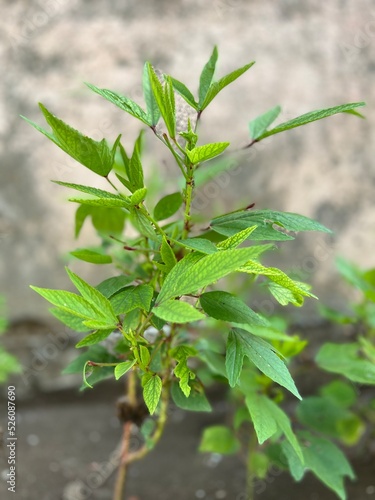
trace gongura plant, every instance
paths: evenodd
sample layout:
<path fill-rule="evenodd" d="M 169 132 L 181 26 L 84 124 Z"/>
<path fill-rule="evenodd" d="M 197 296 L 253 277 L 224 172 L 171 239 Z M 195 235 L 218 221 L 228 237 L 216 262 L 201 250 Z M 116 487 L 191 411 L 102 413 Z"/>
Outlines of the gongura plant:
<path fill-rule="evenodd" d="M 250 293 L 259 281 L 268 289 L 275 302 L 301 307 L 306 297 L 314 297 L 308 285 L 294 280 L 277 267 L 267 267 L 260 262 L 263 253 L 273 251 L 279 243 L 289 243 L 299 231 L 330 231 L 320 223 L 302 215 L 254 207 L 233 207 L 234 211 L 206 220 L 192 209 L 196 182 L 201 172 L 214 171 L 216 157 L 243 155 L 255 144 L 271 136 L 338 113 L 360 114 L 355 110 L 365 103 L 351 103 L 311 112 L 274 126 L 281 110 L 279 105 L 250 121 L 248 144 L 240 151 L 231 149 L 228 141 L 202 144 L 199 138 L 199 125 L 212 102 L 224 89 L 252 67 L 253 61 L 220 78 L 215 78 L 218 53 L 216 46 L 200 75 L 198 94 L 193 94 L 183 83 L 169 75 L 160 73 L 148 62 L 144 65 L 143 78 L 144 106 L 114 91 L 87 84 L 90 89 L 142 123 L 142 129 L 132 149 L 125 148 L 119 135 L 111 146 L 106 139 L 97 141 L 82 134 L 55 116 L 41 103 L 40 108 L 49 127 L 45 129 L 27 119 L 29 123 L 74 159 L 108 184 L 108 189 L 59 181 L 54 182 L 75 192 L 70 201 L 77 204 L 75 231 L 77 237 L 85 221 L 90 218 L 101 239 L 100 247 L 77 249 L 71 252 L 74 257 L 95 264 L 112 264 L 107 279 L 91 285 L 67 267 L 67 274 L 78 292 L 31 287 L 53 305 L 52 314 L 70 328 L 85 335 L 76 347 L 88 349 L 67 368 L 66 372 L 83 371 L 83 385 L 89 387 L 109 376 L 126 380 L 126 397 L 120 412 L 124 426 L 122 451 L 114 499 L 123 498 L 125 472 L 130 463 L 142 457 L 154 447 L 162 434 L 167 418 L 170 401 L 182 409 L 194 411 L 210 411 L 211 407 L 204 390 L 210 378 L 221 379 L 244 404 L 242 418 L 251 422 L 259 443 L 280 442 L 293 467 L 312 469 L 319 475 L 319 443 L 313 434 L 296 434 L 289 418 L 281 406 L 286 390 L 298 399 L 302 399 L 288 368 L 288 360 L 303 348 L 301 340 L 282 331 L 268 318 L 251 308 Z M 151 140 L 152 136 L 162 143 L 182 180 L 168 193 L 156 194 L 145 180 L 143 153 L 145 139 Z M 224 452 L 237 449 L 239 444 L 227 428 L 207 429 L 200 450 Z M 336 481 L 321 479 L 344 499 L 343 477 L 352 473 L 340 451 L 333 444 L 338 465 L 331 473 Z M 222 279 L 232 275 L 242 275 L 248 284 L 246 296 L 242 297 Z M 143 441 L 138 450 L 129 450 L 130 429 L 139 426 Z M 249 467 L 260 457 L 250 445 Z M 184 103 L 185 120 L 181 119 L 180 104 Z M 247 496 L 251 499 L 253 490 L 249 483 Z"/>

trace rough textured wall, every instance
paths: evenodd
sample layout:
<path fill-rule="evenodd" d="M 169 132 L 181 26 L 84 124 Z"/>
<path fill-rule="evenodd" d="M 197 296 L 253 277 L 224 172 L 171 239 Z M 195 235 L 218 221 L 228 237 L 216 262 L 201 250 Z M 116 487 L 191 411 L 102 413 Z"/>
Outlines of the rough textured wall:
<path fill-rule="evenodd" d="M 340 254 L 367 265 L 374 265 L 373 249 L 375 213 L 373 206 L 375 173 L 373 132 L 374 128 L 375 6 L 370 0 L 333 0 L 329 2 L 288 0 L 277 2 L 254 0 L 161 0 L 150 2 L 111 0 L 106 2 L 77 0 L 2 1 L 0 63 L 3 71 L 0 86 L 1 182 L 0 206 L 1 292 L 7 294 L 11 317 L 45 315 L 48 306 L 28 288 L 29 284 L 59 288 L 68 285 L 63 268 L 64 253 L 78 245 L 73 240 L 73 205 L 64 202 L 67 194 L 61 187 L 50 183 L 50 179 L 87 183 L 97 180 L 21 120 L 19 113 L 43 124 L 36 102 L 41 101 L 59 117 L 95 138 L 107 137 L 112 140 L 120 131 L 129 145 L 138 129 L 138 123 L 86 89 L 82 82 L 86 81 L 122 92 L 136 100 L 141 98 L 140 79 L 144 60 L 149 59 L 158 67 L 196 88 L 200 71 L 215 43 L 220 47 L 218 71 L 221 75 L 251 60 L 258 63 L 233 86 L 225 90 L 206 113 L 201 130 L 205 140 L 232 140 L 234 145 L 245 144 L 249 119 L 277 104 L 283 107 L 283 120 L 313 109 L 360 100 L 367 101 L 366 122 L 344 114 L 273 138 L 241 158 L 238 169 L 198 195 L 196 207 L 211 213 L 223 204 L 231 209 L 256 201 L 257 207 L 299 212 L 317 218 L 335 231 L 334 239 L 312 233 L 282 247 L 280 254 L 284 268 L 292 268 L 315 284 L 316 293 L 332 304 L 340 302 L 341 292 L 333 266 L 333 256 Z M 155 162 L 151 145 L 146 163 L 168 173 L 169 183 L 164 189 L 173 189 L 174 171 L 165 154 Z M 94 284 L 103 272 L 75 261 L 73 267 Z M 95 242 L 95 236 L 86 230 L 83 236 L 86 241 Z M 311 304 L 302 314 L 312 314 Z"/>

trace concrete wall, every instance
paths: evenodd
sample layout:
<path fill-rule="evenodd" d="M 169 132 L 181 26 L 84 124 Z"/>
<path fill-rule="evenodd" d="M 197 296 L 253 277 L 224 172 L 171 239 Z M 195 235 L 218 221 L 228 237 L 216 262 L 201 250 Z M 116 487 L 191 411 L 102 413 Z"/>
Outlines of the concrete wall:
<path fill-rule="evenodd" d="M 69 286 L 63 269 L 64 253 L 85 242 L 95 243 L 95 235 L 86 230 L 80 243 L 73 242 L 73 205 L 65 202 L 67 193 L 49 179 L 86 183 L 97 182 L 90 172 L 73 161 L 19 118 L 20 113 L 43 124 L 36 102 L 41 101 L 59 117 L 95 138 L 113 138 L 121 132 L 127 145 L 132 143 L 139 126 L 137 122 L 86 89 L 83 80 L 119 91 L 137 100 L 141 99 L 140 82 L 143 62 L 147 60 L 196 89 L 200 71 L 215 43 L 219 46 L 218 74 L 223 74 L 254 59 L 258 63 L 231 88 L 226 89 L 206 113 L 201 126 L 203 140 L 230 140 L 236 146 L 246 143 L 248 121 L 277 104 L 283 107 L 283 120 L 317 108 L 361 100 L 367 101 L 366 122 L 344 114 L 273 138 L 240 159 L 238 169 L 222 179 L 222 187 L 213 184 L 198 196 L 196 205 L 209 214 L 223 206 L 233 209 L 255 201 L 257 207 L 299 212 L 318 219 L 336 232 L 333 238 L 311 233 L 281 247 L 280 256 L 284 269 L 298 268 L 314 283 L 316 293 L 333 305 L 343 300 L 344 293 L 338 282 L 333 263 L 335 255 L 342 255 L 368 266 L 375 265 L 373 253 L 375 213 L 373 206 L 375 173 L 373 133 L 374 129 L 375 5 L 369 0 L 333 0 L 329 2 L 288 0 L 277 2 L 254 0 L 159 0 L 154 2 L 73 0 L 1 1 L 1 34 L 0 63 L 3 72 L 0 84 L 1 183 L 0 204 L 1 292 L 7 296 L 11 318 L 47 315 L 47 304 L 27 287 L 31 284 L 54 288 Z M 156 166 L 168 174 L 167 191 L 172 189 L 176 175 L 165 153 L 155 162 L 151 144 L 146 169 Z M 72 266 L 95 285 L 106 272 L 76 261 Z M 313 315 L 311 305 L 298 314 Z"/>

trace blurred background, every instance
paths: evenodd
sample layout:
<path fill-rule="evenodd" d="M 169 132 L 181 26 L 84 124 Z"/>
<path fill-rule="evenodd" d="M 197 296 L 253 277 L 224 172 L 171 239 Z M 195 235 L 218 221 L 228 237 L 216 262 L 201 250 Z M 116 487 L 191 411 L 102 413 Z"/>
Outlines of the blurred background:
<path fill-rule="evenodd" d="M 100 442 L 105 457 L 113 447 L 90 422 L 89 439 L 80 440 L 78 426 L 68 439 L 71 449 L 56 453 L 62 444 L 57 435 L 40 447 L 41 436 L 35 429 L 55 421 L 69 422 L 69 409 L 54 409 L 52 391 L 67 385 L 56 376 L 72 355 L 63 348 L 37 358 L 49 337 L 54 345 L 65 341 L 52 330 L 47 303 L 28 288 L 30 284 L 48 288 L 70 288 L 64 268 L 69 250 L 97 242 L 95 234 L 85 227 L 79 242 L 74 241 L 74 205 L 66 202 L 68 192 L 50 181 L 51 179 L 99 186 L 95 177 L 22 120 L 20 114 L 44 126 L 37 102 L 42 102 L 52 113 L 96 140 L 106 137 L 111 143 L 120 132 L 129 148 L 139 131 L 139 122 L 85 88 L 84 82 L 111 89 L 142 103 L 141 76 L 145 60 L 197 90 L 200 73 L 215 44 L 219 46 L 218 77 L 255 59 L 256 63 L 241 79 L 223 91 L 203 116 L 201 126 L 202 142 L 229 140 L 234 148 L 243 146 L 248 140 L 248 121 L 278 104 L 282 106 L 281 122 L 312 110 L 357 101 L 366 101 L 365 121 L 345 113 L 266 140 L 238 159 L 236 167 L 198 190 L 194 210 L 209 217 L 224 210 L 233 210 L 254 202 L 257 208 L 296 212 L 317 219 L 334 231 L 333 236 L 310 232 L 280 246 L 276 259 L 282 269 L 313 284 L 313 290 L 325 304 L 342 308 L 347 298 L 333 263 L 339 254 L 365 267 L 374 266 L 375 211 L 373 207 L 375 180 L 375 142 L 371 140 L 375 125 L 375 4 L 370 0 L 297 1 L 219 0 L 96 1 L 92 0 L 0 0 L 1 11 L 0 152 L 0 294 L 6 298 L 8 317 L 18 338 L 18 353 L 24 365 L 35 370 L 39 362 L 47 363 L 37 371 L 38 387 L 50 394 L 51 408 L 43 412 L 43 423 L 37 408 L 26 412 L 24 423 L 25 443 L 24 456 L 31 462 L 35 456 L 45 469 L 62 488 L 75 476 L 80 447 Z M 146 133 L 145 174 L 156 182 L 166 174 L 167 182 L 159 185 L 164 194 L 175 191 L 178 175 L 167 154 L 158 147 L 152 134 Z M 60 499 L 35 480 L 41 473 L 31 468 L 22 498 Z M 93 285 L 98 284 L 109 271 L 73 260 L 69 265 Z M 291 311 L 297 323 L 313 324 L 316 320 L 316 303 L 310 299 L 304 308 Z M 108 420 L 108 432 L 117 425 L 103 405 L 91 409 Z M 26 400 L 34 394 L 30 387 L 28 374 L 18 388 Z M 108 498 L 96 491 L 94 498 Z"/>
<path fill-rule="evenodd" d="M 296 269 L 300 276 L 313 283 L 315 292 L 321 299 L 339 303 L 340 295 L 333 262 L 337 254 L 367 266 L 372 265 L 375 215 L 373 204 L 375 175 L 374 154 L 375 145 L 371 138 L 374 125 L 375 7 L 370 0 L 318 2 L 314 0 L 273 2 L 232 0 L 138 2 L 134 0 L 101 2 L 76 0 L 3 1 L 0 61 L 3 71 L 0 85 L 1 181 L 0 207 L 1 291 L 6 295 L 11 318 L 47 316 L 47 303 L 29 289 L 29 284 L 54 288 L 70 286 L 63 268 L 64 255 L 77 246 L 95 242 L 95 236 L 85 231 L 78 243 L 74 241 L 73 232 L 75 204 L 66 203 L 67 191 L 51 183 L 51 179 L 89 184 L 91 180 L 89 171 L 71 159 L 21 119 L 20 113 L 44 126 L 44 120 L 37 105 L 40 100 L 56 115 L 93 138 L 113 140 L 121 132 L 126 146 L 132 143 L 141 124 L 87 89 L 84 81 L 120 92 L 142 103 L 141 78 L 144 60 L 149 60 L 157 67 L 197 90 L 200 72 L 216 43 L 219 48 L 218 76 L 222 75 L 252 60 L 256 61 L 254 67 L 220 95 L 206 112 L 201 125 L 202 140 L 229 140 L 234 147 L 247 143 L 249 121 L 277 104 L 282 106 L 281 122 L 308 111 L 354 101 L 367 101 L 364 121 L 349 115 L 339 115 L 266 140 L 240 159 L 240 167 L 197 194 L 196 209 L 211 215 L 223 209 L 232 210 L 255 201 L 256 207 L 297 212 L 318 219 L 334 231 L 333 238 L 315 233 L 299 236 L 295 242 L 282 245 L 277 257 L 285 270 Z M 154 159 L 155 139 L 147 133 L 148 154 L 144 166 L 150 177 L 167 172 L 170 182 L 161 189 L 172 192 L 178 174 L 165 153 Z M 96 266 L 75 263 L 76 270 L 93 283 L 99 282 Z M 309 315 L 310 301 L 307 307 L 295 314 Z"/>

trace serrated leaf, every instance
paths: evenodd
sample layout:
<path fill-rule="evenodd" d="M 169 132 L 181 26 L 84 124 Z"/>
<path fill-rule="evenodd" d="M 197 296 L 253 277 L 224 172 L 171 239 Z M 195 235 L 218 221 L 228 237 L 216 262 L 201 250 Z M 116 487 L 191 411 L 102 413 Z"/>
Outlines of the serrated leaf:
<path fill-rule="evenodd" d="M 254 393 L 248 395 L 246 398 L 246 404 L 251 416 L 258 439 L 260 444 L 271 437 L 279 430 L 283 433 L 302 463 L 304 462 L 302 450 L 297 438 L 292 429 L 289 417 L 286 414 L 279 406 L 266 396 L 260 395 Z"/>
<path fill-rule="evenodd" d="M 180 192 L 176 192 L 168 195 L 162 198 L 156 205 L 154 209 L 154 216 L 156 221 L 164 220 L 170 217 L 176 213 L 182 205 L 183 199 Z"/>
<path fill-rule="evenodd" d="M 216 46 L 215 46 L 209 60 L 204 67 L 201 73 L 200 77 L 199 90 L 198 95 L 199 93 L 199 105 L 200 107 L 203 103 L 209 88 L 212 82 L 213 78 L 218 57 L 218 51 Z"/>
<path fill-rule="evenodd" d="M 255 393 L 251 393 L 246 397 L 245 401 L 251 417 L 258 440 L 259 444 L 262 444 L 276 433 L 278 429 L 277 424 L 272 413 L 270 413 L 269 408 L 266 403 L 266 398 Z"/>
<path fill-rule="evenodd" d="M 211 221 L 210 226 L 216 231 L 227 236 L 231 236 L 237 232 L 245 229 L 254 225 L 258 226 L 251 235 L 251 239 L 257 240 L 262 239 L 280 240 L 285 239 L 293 239 L 293 237 L 276 230 L 273 227 L 275 224 L 288 231 L 298 232 L 303 231 L 318 231 L 330 233 L 331 231 L 318 222 L 302 215 L 286 212 L 280 212 L 269 210 L 247 210 L 243 211 L 239 211 L 215 218 Z"/>
<path fill-rule="evenodd" d="M 226 250 L 224 249 L 229 249 L 236 248 L 242 243 L 247 240 L 250 235 L 257 227 L 258 226 L 254 225 L 245 229 L 222 241 L 217 244 L 217 247 Z"/>
<path fill-rule="evenodd" d="M 202 294 L 200 298 L 200 303 L 204 311 L 210 316 L 216 319 L 230 322 L 241 323 L 245 323 L 251 326 L 265 326 L 269 324 L 264 318 L 256 313 L 239 298 L 227 292 L 221 291 L 213 291 Z"/>
<path fill-rule="evenodd" d="M 75 347 L 78 348 L 94 345 L 104 340 L 113 332 L 114 328 L 111 328 L 107 329 L 99 330 L 90 334 L 83 339 L 79 342 L 77 343 Z"/>
<path fill-rule="evenodd" d="M 344 376 L 350 380 L 357 383 L 375 385 L 375 364 L 362 357 L 360 344 L 356 343 L 341 344 L 333 343 L 326 343 L 320 349 L 316 357 L 316 361 L 319 367 L 326 371 L 336 373 Z"/>
<path fill-rule="evenodd" d="M 96 319 L 102 322 L 105 317 L 100 311 L 89 302 L 79 295 L 67 291 L 46 289 L 33 286 L 29 286 L 35 291 L 49 302 L 65 311 L 73 314 L 81 318 L 88 319 Z"/>
<path fill-rule="evenodd" d="M 130 201 L 133 206 L 136 205 L 138 205 L 143 202 L 147 194 L 147 189 L 145 188 L 140 188 L 135 191 L 130 198 Z"/>
<path fill-rule="evenodd" d="M 131 207 L 131 217 L 132 223 L 141 234 L 146 237 L 154 241 L 158 241 L 159 239 L 158 235 L 156 234 L 155 229 L 153 225 L 149 219 L 137 208 Z"/>
<path fill-rule="evenodd" d="M 177 241 L 178 244 L 190 249 L 206 254 L 212 254 L 217 252 L 218 250 L 214 244 L 209 240 L 202 238 L 190 238 L 186 239 Z"/>
<path fill-rule="evenodd" d="M 302 399 L 288 370 L 286 366 L 276 353 L 272 345 L 260 338 L 255 336 L 250 333 L 238 328 L 234 328 L 232 332 L 237 341 L 241 343 L 245 354 L 254 365 L 263 373 L 277 383 L 287 389 L 299 399 Z"/>
<path fill-rule="evenodd" d="M 148 373 L 143 376 L 142 380 L 143 392 L 143 397 L 151 415 L 154 413 L 158 405 L 161 396 L 162 390 L 162 381 L 160 377 L 155 374 L 150 374 Z"/>
<path fill-rule="evenodd" d="M 221 142 L 217 143 L 212 143 L 196 147 L 191 150 L 186 150 L 186 154 L 188 157 L 191 163 L 196 164 L 206 161 L 215 157 L 221 154 L 230 144 L 229 142 Z"/>
<path fill-rule="evenodd" d="M 106 177 L 112 169 L 114 156 L 105 139 L 99 142 L 81 134 L 81 133 L 68 125 L 49 112 L 41 103 L 38 103 L 47 122 L 50 126 L 53 132 L 52 134 L 44 130 L 28 119 L 25 120 L 45 135 L 61 149 L 87 168 L 101 176 Z"/>
<path fill-rule="evenodd" d="M 66 268 L 66 271 L 70 279 L 79 292 L 81 293 L 82 297 L 92 304 L 101 314 L 104 318 L 101 319 L 102 322 L 106 321 L 108 325 L 112 323 L 115 327 L 118 322 L 117 316 L 115 315 L 114 310 L 109 300 L 103 295 L 95 288 L 90 285 L 77 275 L 70 270 L 71 269 Z M 91 319 L 98 319 L 97 317 L 95 318 L 88 318 Z"/>
<path fill-rule="evenodd" d="M 139 345 L 139 354 L 140 364 L 143 369 L 145 369 L 148 367 L 151 358 L 149 350 L 143 345 Z"/>
<path fill-rule="evenodd" d="M 355 479 L 355 475 L 350 465 L 342 451 L 332 442 L 322 438 L 319 438 L 307 432 L 302 432 L 297 435 L 307 441 L 307 445 L 303 449 L 304 458 L 306 467 L 310 469 L 318 478 L 338 495 L 341 500 L 346 500 L 347 496 L 345 491 L 344 482 L 345 475 L 351 479 Z"/>
<path fill-rule="evenodd" d="M 71 251 L 70 254 L 80 260 L 91 263 L 98 264 L 105 264 L 112 263 L 112 257 L 89 249 L 76 249 L 78 250 Z"/>
<path fill-rule="evenodd" d="M 203 314 L 192 306 L 186 302 L 183 302 L 179 300 L 168 300 L 157 306 L 152 309 L 152 312 L 158 317 L 166 321 L 173 323 L 184 323 L 197 321 L 205 318 L 204 314 Z"/>
<path fill-rule="evenodd" d="M 195 379 L 195 374 L 188 368 L 187 361 L 189 357 L 197 355 L 197 351 L 190 346 L 182 345 L 170 350 L 170 354 L 178 363 L 174 369 L 174 373 L 179 380 L 179 385 L 184 395 L 188 398 L 191 392 L 191 388 L 189 384 L 190 380 Z"/>
<path fill-rule="evenodd" d="M 145 63 L 143 73 L 143 91 L 146 104 L 148 117 L 151 124 L 154 128 L 156 126 L 160 118 L 160 111 L 152 91 L 149 73 L 148 68 L 148 63 Z"/>
<path fill-rule="evenodd" d="M 169 244 L 168 243 L 165 237 L 163 237 L 163 238 L 160 251 L 161 252 L 161 256 L 165 266 L 164 272 L 167 274 L 177 263 L 177 259 L 173 250 Z"/>
<path fill-rule="evenodd" d="M 171 77 L 171 81 L 175 90 L 179 93 L 190 106 L 194 109 L 198 111 L 198 103 L 196 102 L 194 97 L 190 90 L 181 82 Z"/>
<path fill-rule="evenodd" d="M 265 113 L 252 120 L 249 124 L 250 135 L 253 140 L 257 140 L 267 129 L 274 121 L 278 116 L 280 114 L 281 110 L 280 106 L 276 106 Z"/>
<path fill-rule="evenodd" d="M 140 106 L 130 99 L 117 93 L 107 89 L 101 89 L 91 84 L 87 83 L 86 84 L 91 90 L 100 95 L 120 108 L 149 126 L 153 125 L 151 121 L 147 114 Z"/>
<path fill-rule="evenodd" d="M 225 426 L 218 425 L 205 428 L 203 434 L 199 448 L 200 452 L 224 454 L 233 454 L 237 453 L 241 449 L 241 445 L 239 441 L 236 437 L 231 429 Z"/>
<path fill-rule="evenodd" d="M 252 62 L 226 75 L 216 82 L 213 82 L 210 86 L 207 92 L 203 103 L 199 106 L 199 110 L 203 111 L 217 95 L 218 93 L 231 83 L 237 79 L 243 74 L 252 66 L 253 66 L 254 62 Z"/>
<path fill-rule="evenodd" d="M 105 280 L 96 286 L 96 289 L 101 293 L 108 299 L 135 280 L 133 276 L 118 275 L 120 276 L 111 277 Z"/>
<path fill-rule="evenodd" d="M 116 294 L 111 297 L 110 300 L 111 303 L 116 315 L 125 314 L 135 309 L 140 308 L 148 312 L 150 307 L 154 289 L 150 285 L 145 284 L 134 287 L 134 286 L 128 287 Z"/>
<path fill-rule="evenodd" d="M 312 294 L 303 283 L 297 282 L 293 280 L 280 270 L 272 267 L 268 268 L 263 266 L 257 262 L 249 260 L 245 265 L 240 267 L 239 270 L 246 273 L 266 276 L 278 285 L 292 292 L 294 299 L 293 304 L 300 307 L 303 303 L 304 297 L 309 297 L 318 298 Z"/>
<path fill-rule="evenodd" d="M 135 358 L 134 360 L 130 360 L 119 364 L 115 367 L 114 372 L 114 373 L 116 380 L 118 380 L 131 369 L 134 365 L 136 361 Z"/>
<path fill-rule="evenodd" d="M 270 136 L 313 122 L 339 113 L 351 111 L 355 108 L 360 107 L 366 104 L 363 102 L 356 102 L 337 106 L 320 110 L 316 110 L 302 115 L 289 121 L 283 123 L 279 125 L 273 129 L 266 131 L 258 137 L 258 141 Z"/>
<path fill-rule="evenodd" d="M 222 251 L 201 257 L 202 254 L 196 253 L 190 254 L 179 261 L 166 278 L 157 299 L 158 304 L 168 299 L 193 292 L 212 283 L 234 271 L 246 262 L 251 254 L 251 248 L 224 250 Z"/>
<path fill-rule="evenodd" d="M 233 332 L 229 332 L 226 348 L 226 354 L 225 363 L 228 380 L 230 386 L 234 388 L 237 383 L 242 370 L 243 361 L 245 354 L 242 343 L 238 337 L 233 334 Z"/>
<path fill-rule="evenodd" d="M 79 332 L 87 332 L 92 329 L 84 324 L 84 319 L 75 315 L 75 314 L 71 313 L 59 308 L 52 308 L 48 310 L 52 314 L 60 321 L 74 331 Z"/>
<path fill-rule="evenodd" d="M 141 161 L 142 143 L 143 139 L 144 131 L 141 131 L 135 143 L 132 155 L 127 166 L 125 165 L 126 170 L 128 178 L 130 183 L 131 189 L 130 189 L 133 193 L 138 190 L 141 190 L 144 186 L 144 178 L 143 169 Z M 144 197 L 146 194 L 144 191 Z"/>
<path fill-rule="evenodd" d="M 194 384 L 194 380 L 191 383 L 191 390 L 190 394 L 188 398 L 185 396 L 177 382 L 172 382 L 171 395 L 174 402 L 179 408 L 190 411 L 205 412 L 211 412 L 212 410 L 211 406 L 204 393 L 202 388 L 198 384 Z"/>
<path fill-rule="evenodd" d="M 165 74 L 165 82 L 163 87 L 151 64 L 147 63 L 148 70 L 151 88 L 156 102 L 167 128 L 169 134 L 171 138 L 175 138 L 175 128 L 176 124 L 173 85 L 171 78 Z"/>

